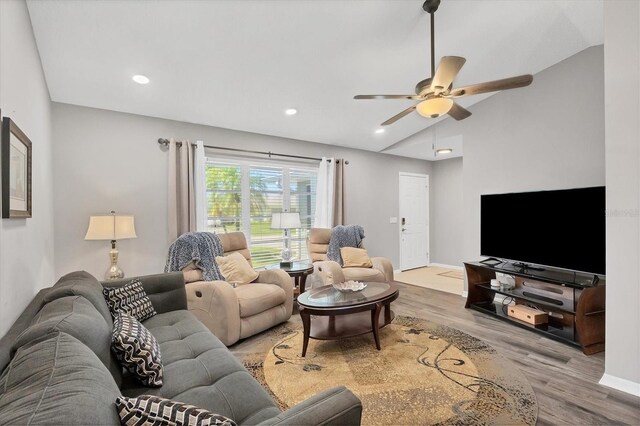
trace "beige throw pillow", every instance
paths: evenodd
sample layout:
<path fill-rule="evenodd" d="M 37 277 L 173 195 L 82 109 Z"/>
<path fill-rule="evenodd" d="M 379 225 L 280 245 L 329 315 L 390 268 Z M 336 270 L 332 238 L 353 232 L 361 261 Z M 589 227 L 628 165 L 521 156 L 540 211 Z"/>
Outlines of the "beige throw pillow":
<path fill-rule="evenodd" d="M 243 255 L 237 252 L 234 252 L 226 256 L 219 256 L 215 258 L 217 264 L 222 274 L 227 282 L 242 284 L 246 284 L 252 282 L 257 278 L 259 274 L 251 265 Z"/>
<path fill-rule="evenodd" d="M 343 268 L 353 267 L 372 268 L 373 266 L 370 257 L 369 257 L 366 249 L 357 248 L 351 247 L 344 247 L 340 249 L 341 256 L 343 260 Z"/>

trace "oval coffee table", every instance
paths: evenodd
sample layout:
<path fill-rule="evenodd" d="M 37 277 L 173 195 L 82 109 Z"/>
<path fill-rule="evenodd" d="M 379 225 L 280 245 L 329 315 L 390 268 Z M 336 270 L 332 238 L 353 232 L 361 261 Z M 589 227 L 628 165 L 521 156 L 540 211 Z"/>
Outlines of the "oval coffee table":
<path fill-rule="evenodd" d="M 394 315 L 390 308 L 391 302 L 397 299 L 399 292 L 398 286 L 393 282 L 388 283 L 368 282 L 366 288 L 360 292 L 350 293 L 343 293 L 330 286 L 324 286 L 304 292 L 298 297 L 297 301 L 304 328 L 304 336 L 302 358 L 306 355 L 309 338 L 321 340 L 339 340 L 373 332 L 377 350 L 381 350 L 379 335 L 379 329 L 393 321 Z M 379 316 L 384 307 L 384 322 L 380 324 Z"/>

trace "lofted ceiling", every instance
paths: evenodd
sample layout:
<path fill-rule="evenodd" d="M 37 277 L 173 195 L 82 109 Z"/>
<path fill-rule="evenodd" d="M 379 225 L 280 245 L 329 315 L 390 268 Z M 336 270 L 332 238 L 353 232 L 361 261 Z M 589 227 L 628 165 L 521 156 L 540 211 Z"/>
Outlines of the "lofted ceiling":
<path fill-rule="evenodd" d="M 376 135 L 380 123 L 411 105 L 412 100 L 352 100 L 355 94 L 412 93 L 416 82 L 429 77 L 429 42 L 428 15 L 421 8 L 423 0 L 324 0 L 304 1 L 282 0 L 176 0 L 154 1 L 112 0 L 28 0 L 28 6 L 50 94 L 53 101 L 380 152 L 436 122 L 413 113 Z M 464 85 L 528 73 L 536 73 L 588 47 L 603 43 L 602 0 L 442 0 L 436 19 L 436 57 L 455 55 L 468 58 L 454 86 Z M 432 147 L 430 140 L 419 146 L 396 153 L 416 158 L 435 159 L 426 147 Z M 131 81 L 134 74 L 147 75 L 152 82 L 143 86 Z M 460 104 L 466 107 L 484 99 L 485 95 L 461 99 Z M 286 116 L 284 109 L 297 108 L 297 115 Z"/>

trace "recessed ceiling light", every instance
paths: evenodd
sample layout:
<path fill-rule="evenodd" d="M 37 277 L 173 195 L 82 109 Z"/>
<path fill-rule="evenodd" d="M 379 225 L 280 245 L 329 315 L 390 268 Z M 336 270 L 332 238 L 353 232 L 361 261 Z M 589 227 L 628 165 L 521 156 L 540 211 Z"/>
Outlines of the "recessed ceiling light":
<path fill-rule="evenodd" d="M 295 115 L 297 112 L 297 110 L 293 108 L 292 108 L 285 110 L 285 114 L 288 115 Z"/>
<path fill-rule="evenodd" d="M 376 134 L 380 134 L 385 132 L 385 129 L 384 128 L 380 128 L 375 131 Z"/>
<path fill-rule="evenodd" d="M 143 75 L 134 75 L 132 78 L 134 82 L 139 83 L 137 84 L 142 84 L 144 85 L 149 83 L 150 82 L 149 78 Z"/>
<path fill-rule="evenodd" d="M 441 148 L 443 149 L 438 149 L 436 150 L 436 154 L 447 154 L 452 153 L 453 150 L 450 148 Z"/>

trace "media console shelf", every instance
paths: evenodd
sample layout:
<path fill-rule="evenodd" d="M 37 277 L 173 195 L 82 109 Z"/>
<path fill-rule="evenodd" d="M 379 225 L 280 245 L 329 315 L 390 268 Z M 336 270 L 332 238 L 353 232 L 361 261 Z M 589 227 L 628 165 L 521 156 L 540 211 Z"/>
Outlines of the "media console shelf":
<path fill-rule="evenodd" d="M 552 269 L 536 270 L 524 268 L 507 262 L 488 264 L 477 262 L 464 263 L 468 282 L 468 294 L 465 307 L 490 315 L 565 343 L 580 347 L 587 356 L 605 350 L 605 280 L 567 271 Z M 549 323 L 541 325 L 533 325 L 508 316 L 507 304 L 512 301 L 516 303 L 536 307 L 548 313 Z M 496 288 L 490 286 L 491 280 L 496 278 L 496 272 L 510 275 L 515 278 L 515 288 L 508 289 L 503 286 Z"/>

